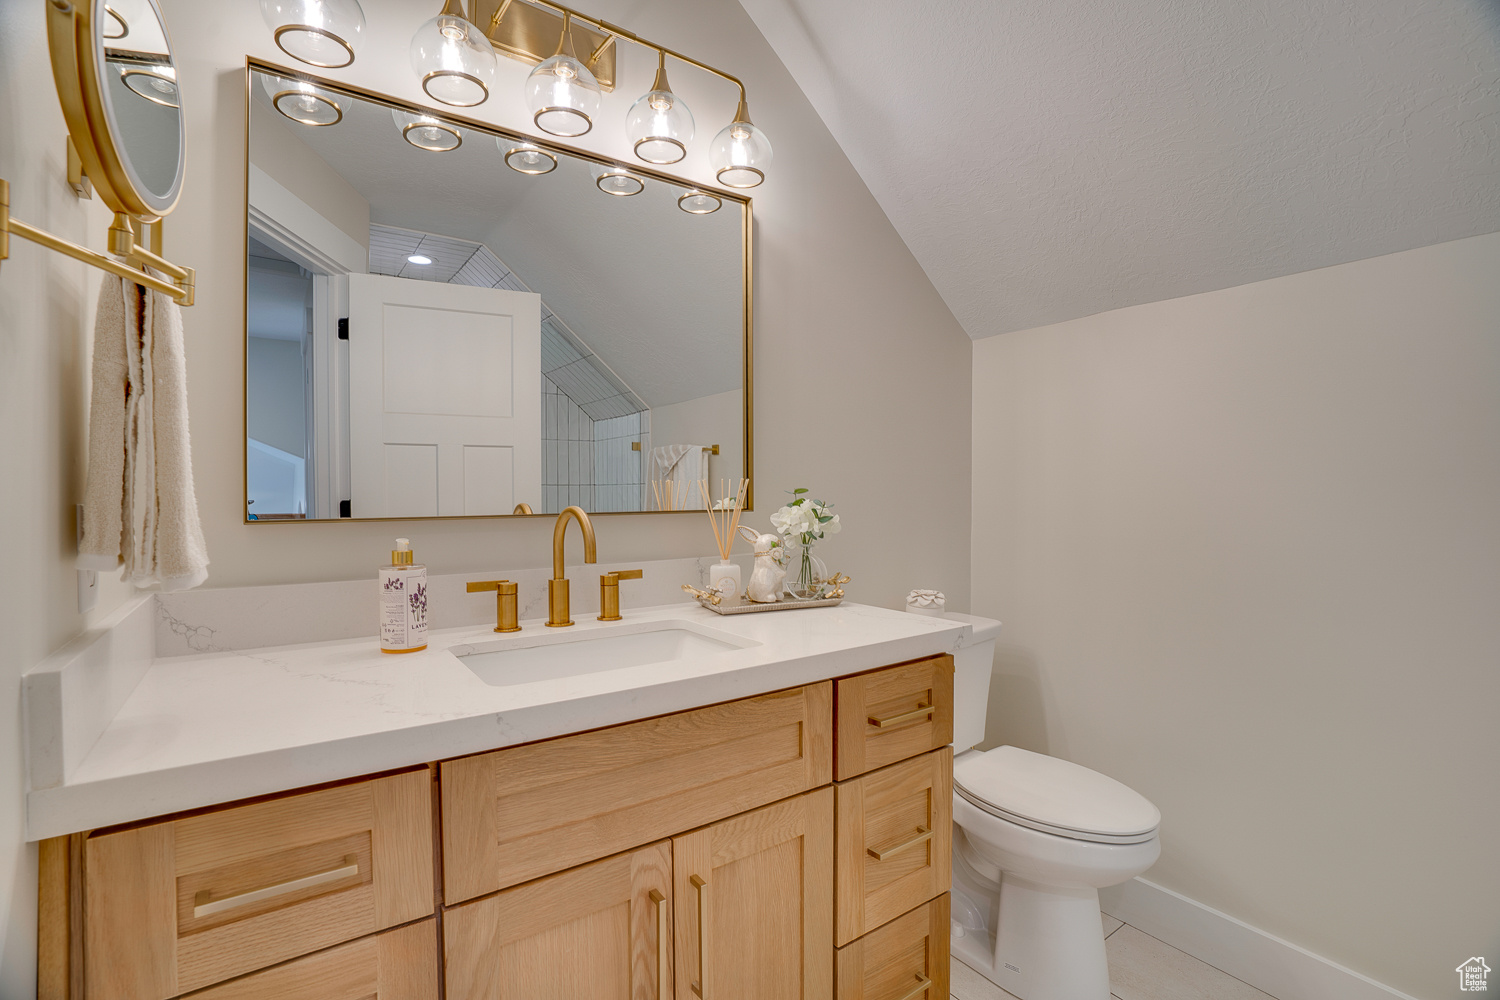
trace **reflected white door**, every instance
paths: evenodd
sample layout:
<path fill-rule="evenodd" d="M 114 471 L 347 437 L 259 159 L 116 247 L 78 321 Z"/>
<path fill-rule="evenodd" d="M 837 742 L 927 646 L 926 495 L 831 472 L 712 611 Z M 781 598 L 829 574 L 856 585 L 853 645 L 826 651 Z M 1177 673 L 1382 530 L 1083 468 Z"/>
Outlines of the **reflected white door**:
<path fill-rule="evenodd" d="M 349 388 L 352 515 L 356 518 L 507 514 L 521 501 L 541 509 L 540 295 L 367 274 L 350 274 Z"/>

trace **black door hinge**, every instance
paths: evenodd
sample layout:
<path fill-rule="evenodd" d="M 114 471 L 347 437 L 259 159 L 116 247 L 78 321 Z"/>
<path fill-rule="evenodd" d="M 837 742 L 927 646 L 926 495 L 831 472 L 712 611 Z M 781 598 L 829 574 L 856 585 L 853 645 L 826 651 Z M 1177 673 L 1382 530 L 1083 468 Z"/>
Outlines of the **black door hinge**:
<path fill-rule="evenodd" d="M 352 513 L 351 509 L 352 505 L 352 501 L 348 499 L 340 500 L 339 509 L 339 518 L 352 518 Z"/>
<path fill-rule="evenodd" d="M 340 318 L 337 322 L 337 338 L 345 341 L 349 340 L 349 318 Z"/>

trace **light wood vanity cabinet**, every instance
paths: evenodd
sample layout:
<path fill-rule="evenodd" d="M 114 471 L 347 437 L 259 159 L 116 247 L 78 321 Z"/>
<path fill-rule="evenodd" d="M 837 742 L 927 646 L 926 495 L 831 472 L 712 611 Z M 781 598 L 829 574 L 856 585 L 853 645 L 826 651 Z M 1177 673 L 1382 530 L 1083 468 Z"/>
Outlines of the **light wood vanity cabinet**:
<path fill-rule="evenodd" d="M 43 850 L 41 1000 L 164 1000 L 194 991 L 205 1000 L 437 1000 L 440 993 L 457 1000 L 945 1000 L 952 759 L 952 658 L 940 655 L 827 682 L 444 762 L 433 767 L 47 843 Z M 437 905 L 435 866 L 440 870 L 442 917 L 429 920 Z"/>

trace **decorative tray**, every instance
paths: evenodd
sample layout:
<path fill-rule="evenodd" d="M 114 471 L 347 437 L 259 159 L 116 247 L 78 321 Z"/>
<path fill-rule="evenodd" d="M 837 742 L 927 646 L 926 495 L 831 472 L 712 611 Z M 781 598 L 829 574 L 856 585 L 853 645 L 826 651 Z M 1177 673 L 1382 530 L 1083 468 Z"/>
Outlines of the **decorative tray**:
<path fill-rule="evenodd" d="M 721 615 L 732 615 L 749 613 L 794 610 L 821 607 L 830 607 L 840 605 L 842 597 L 835 598 L 800 600 L 783 600 L 773 603 L 762 603 L 747 601 L 741 601 L 732 605 L 720 604 L 716 605 L 700 598 L 698 603 L 709 610 Z"/>

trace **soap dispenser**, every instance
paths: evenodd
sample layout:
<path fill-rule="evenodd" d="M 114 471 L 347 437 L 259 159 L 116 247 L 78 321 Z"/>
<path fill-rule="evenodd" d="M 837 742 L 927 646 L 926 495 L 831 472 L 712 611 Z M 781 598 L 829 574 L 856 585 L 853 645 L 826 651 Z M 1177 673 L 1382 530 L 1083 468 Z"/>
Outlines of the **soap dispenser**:
<path fill-rule="evenodd" d="M 391 554 L 391 565 L 381 568 L 379 575 L 380 591 L 380 641 L 382 653 L 414 653 L 427 647 L 427 574 L 425 565 L 415 563 L 408 538 L 398 538 Z"/>

